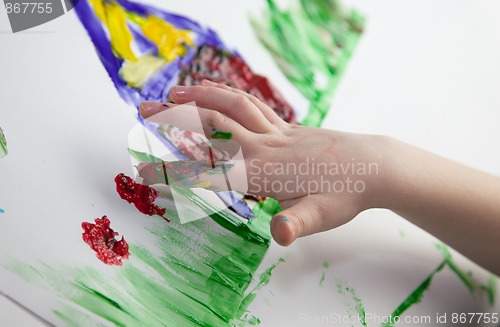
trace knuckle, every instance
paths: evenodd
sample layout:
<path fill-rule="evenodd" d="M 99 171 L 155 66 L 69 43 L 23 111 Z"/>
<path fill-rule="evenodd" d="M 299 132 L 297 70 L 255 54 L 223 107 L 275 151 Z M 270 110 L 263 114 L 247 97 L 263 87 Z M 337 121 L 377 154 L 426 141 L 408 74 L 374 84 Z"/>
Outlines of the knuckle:
<path fill-rule="evenodd" d="M 241 109 L 245 109 L 251 107 L 252 103 L 253 104 L 246 96 L 241 94 L 237 94 L 235 97 L 235 105 L 239 110 Z"/>

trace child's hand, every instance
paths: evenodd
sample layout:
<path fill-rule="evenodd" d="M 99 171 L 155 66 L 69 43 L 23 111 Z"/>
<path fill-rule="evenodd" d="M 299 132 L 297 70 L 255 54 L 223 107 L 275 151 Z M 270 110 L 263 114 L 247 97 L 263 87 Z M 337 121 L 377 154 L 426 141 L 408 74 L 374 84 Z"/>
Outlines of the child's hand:
<path fill-rule="evenodd" d="M 285 246 L 291 244 L 296 238 L 338 227 L 354 218 L 360 212 L 376 205 L 376 198 L 380 191 L 380 182 L 383 173 L 381 162 L 381 138 L 375 136 L 359 135 L 289 124 L 276 115 L 272 109 L 253 96 L 227 86 L 204 81 L 202 86 L 174 87 L 170 95 L 175 104 L 182 104 L 194 101 L 199 108 L 200 117 L 207 133 L 214 128 L 218 131 L 229 132 L 236 141 L 241 145 L 246 164 L 249 189 L 248 193 L 271 197 L 277 200 L 284 210 L 273 218 L 271 225 L 271 232 L 277 243 Z M 146 118 L 166 108 L 150 103 L 144 103 L 141 107 L 141 115 Z"/>

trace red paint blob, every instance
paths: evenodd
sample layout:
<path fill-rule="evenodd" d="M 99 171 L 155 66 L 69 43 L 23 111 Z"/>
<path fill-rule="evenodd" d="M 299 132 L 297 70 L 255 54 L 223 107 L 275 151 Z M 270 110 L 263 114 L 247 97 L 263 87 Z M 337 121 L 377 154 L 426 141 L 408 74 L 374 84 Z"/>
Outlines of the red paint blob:
<path fill-rule="evenodd" d="M 161 208 L 154 203 L 159 193 L 158 191 L 148 186 L 137 183 L 131 178 L 122 173 L 120 173 L 115 177 L 116 189 L 121 198 L 130 203 L 133 203 L 138 210 L 142 213 L 151 216 L 156 214 L 168 222 L 171 221 L 165 217 L 166 212 L 166 208 Z"/>
<path fill-rule="evenodd" d="M 268 105 L 284 120 L 290 123 L 297 123 L 294 111 L 277 89 L 273 86 L 267 78 L 260 75 L 255 74 L 244 60 L 240 57 L 224 51 L 213 46 L 201 46 L 197 54 L 189 64 L 182 67 L 179 77 L 179 85 L 195 85 L 200 84 L 203 79 L 210 80 L 214 82 L 226 84 L 230 86 L 244 91 L 256 97 Z"/>
<path fill-rule="evenodd" d="M 123 236 L 120 241 L 114 238 L 120 234 L 110 228 L 110 221 L 106 215 L 101 218 L 96 218 L 95 223 L 83 222 L 81 225 L 84 231 L 81 238 L 96 252 L 96 256 L 104 263 L 110 265 L 116 265 L 121 266 L 123 259 L 129 259 L 129 247 Z"/>

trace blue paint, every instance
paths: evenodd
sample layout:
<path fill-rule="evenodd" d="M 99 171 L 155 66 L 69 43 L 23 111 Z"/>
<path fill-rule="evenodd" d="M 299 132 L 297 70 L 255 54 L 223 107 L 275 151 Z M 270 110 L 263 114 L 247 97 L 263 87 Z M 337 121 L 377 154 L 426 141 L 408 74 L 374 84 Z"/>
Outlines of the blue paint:
<path fill-rule="evenodd" d="M 4 210 L 0 208 L 0 213 L 4 213 L 5 211 Z"/>

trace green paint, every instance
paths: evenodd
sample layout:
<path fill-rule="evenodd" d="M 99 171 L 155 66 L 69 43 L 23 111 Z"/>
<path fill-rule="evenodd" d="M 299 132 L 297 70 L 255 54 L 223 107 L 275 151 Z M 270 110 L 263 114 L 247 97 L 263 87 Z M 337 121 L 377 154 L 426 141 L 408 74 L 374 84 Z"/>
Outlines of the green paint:
<path fill-rule="evenodd" d="M 302 124 L 312 126 L 320 126 L 331 105 L 333 94 L 358 41 L 363 28 L 364 18 L 356 12 L 344 10 L 337 0 L 301 0 L 299 6 L 292 6 L 287 10 L 280 10 L 273 0 L 267 0 L 268 8 L 264 11 L 261 19 L 251 18 L 253 29 L 261 42 L 271 54 L 280 69 L 284 74 L 310 102 L 309 112 Z"/>
<path fill-rule="evenodd" d="M 140 162 L 146 163 L 151 162 L 163 162 L 165 161 L 161 159 L 150 154 L 138 151 L 128 148 L 128 151 L 132 156 L 133 157 Z"/>
<path fill-rule="evenodd" d="M 480 289 L 486 292 L 488 296 L 488 299 L 490 306 L 494 306 L 496 298 L 497 282 L 497 278 L 495 275 L 491 274 L 488 279 L 488 281 L 487 285 L 482 285 L 481 284 Z"/>
<path fill-rule="evenodd" d="M 5 136 L 2 129 L 0 127 L 0 158 L 8 154 L 7 143 Z"/>
<path fill-rule="evenodd" d="M 446 266 L 447 262 L 446 260 L 443 260 L 431 273 L 403 302 L 396 308 L 390 316 L 395 319 L 400 316 L 409 308 L 413 305 L 420 302 L 422 299 L 424 294 L 427 290 L 431 284 L 433 277 Z M 382 326 L 392 326 L 394 319 L 386 324 Z"/>
<path fill-rule="evenodd" d="M 319 284 L 321 288 L 322 287 L 326 277 L 326 273 L 327 272 L 323 271 L 321 276 Z M 328 261 L 324 261 L 322 264 L 322 266 L 324 269 L 328 269 L 329 267 L 329 263 Z"/>
<path fill-rule="evenodd" d="M 326 274 L 323 270 L 319 283 L 320 287 L 322 287 L 326 277 Z"/>
<path fill-rule="evenodd" d="M 406 233 L 402 230 L 399 230 L 399 235 L 401 238 L 405 238 L 406 237 Z"/>
<path fill-rule="evenodd" d="M 279 258 L 278 262 L 272 265 L 268 268 L 259 276 L 259 280 L 257 284 L 254 288 L 247 296 L 242 303 L 240 310 L 240 314 L 244 313 L 241 311 L 247 310 L 248 307 L 255 298 L 257 294 L 257 292 L 265 286 L 270 282 L 273 270 L 281 263 L 286 261 L 282 258 Z"/>
<path fill-rule="evenodd" d="M 216 131 L 216 132 L 212 134 L 211 138 L 214 139 L 224 139 L 228 140 L 232 138 L 232 133 L 230 132 Z"/>
<path fill-rule="evenodd" d="M 357 295 L 355 291 L 352 287 L 347 286 L 347 284 L 339 279 L 335 279 L 336 288 L 338 293 L 345 296 L 347 292 L 353 304 L 359 318 L 363 326 L 367 327 L 366 320 L 366 310 L 365 310 L 361 300 Z M 352 318 L 353 316 L 351 312 L 349 312 L 349 317 Z"/>
<path fill-rule="evenodd" d="M 352 300 L 354 301 L 357 312 L 361 322 L 363 326 L 367 327 L 366 320 L 366 313 L 363 305 L 361 300 L 356 294 L 354 289 L 352 288 L 347 288 L 347 290 L 351 295 Z"/>
<path fill-rule="evenodd" d="M 459 267 L 453 259 L 451 253 L 446 245 L 442 243 L 437 243 L 436 245 L 437 249 L 441 252 L 445 260 L 449 267 L 459 278 L 469 290 L 473 294 L 475 290 L 475 285 L 471 275 L 469 275 L 461 269 Z"/>

